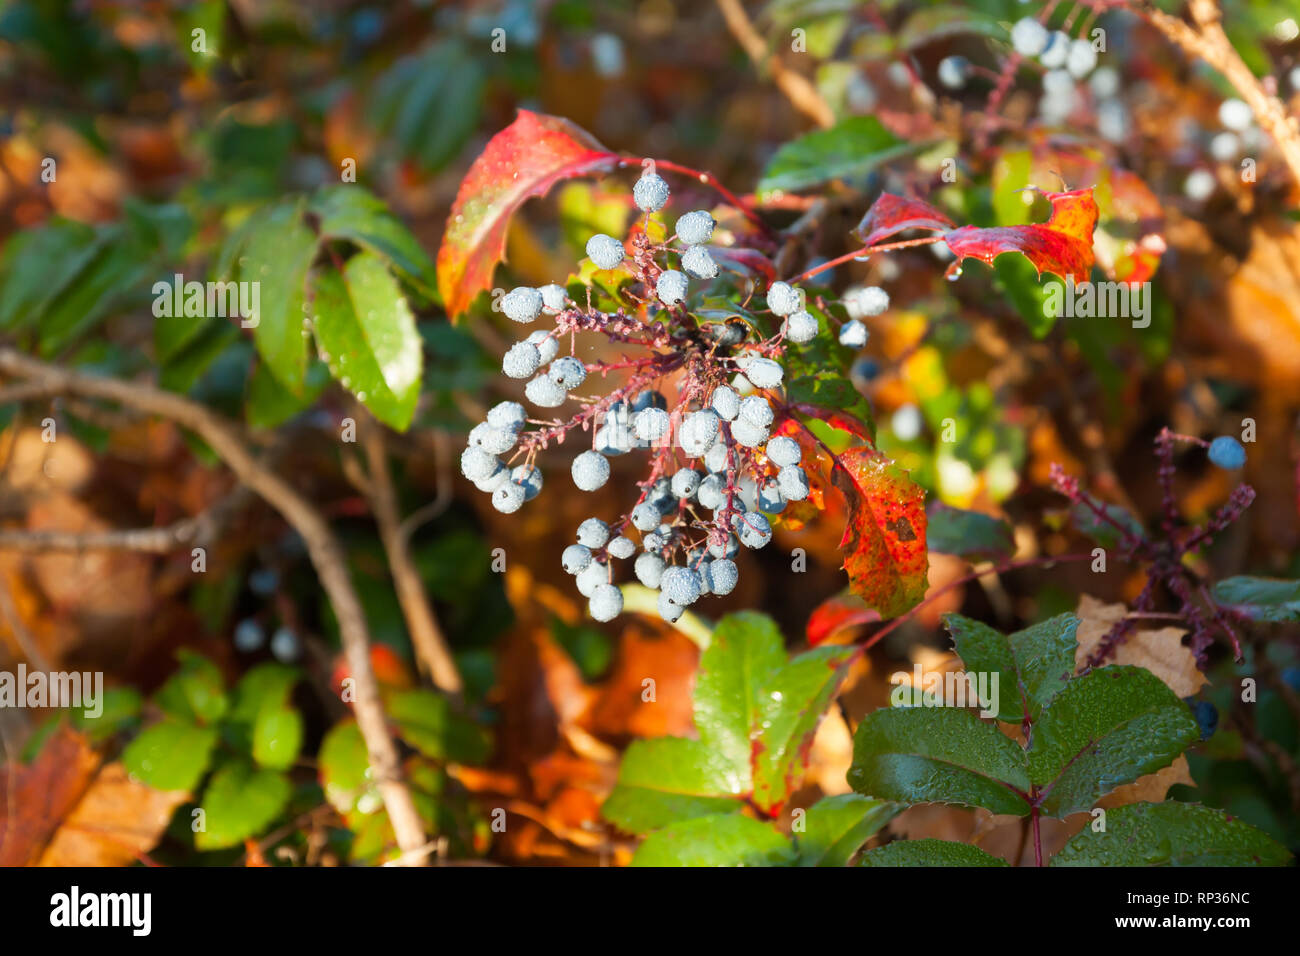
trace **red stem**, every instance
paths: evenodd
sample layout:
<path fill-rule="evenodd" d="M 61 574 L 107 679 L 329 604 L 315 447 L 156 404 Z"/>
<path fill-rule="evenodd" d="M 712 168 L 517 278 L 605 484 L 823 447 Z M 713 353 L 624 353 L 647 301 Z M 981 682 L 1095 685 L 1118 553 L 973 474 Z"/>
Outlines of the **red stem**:
<path fill-rule="evenodd" d="M 798 283 L 841 264 L 873 254 L 934 243 L 942 240 L 942 235 L 934 235 L 869 247 L 863 247 L 820 265 L 786 281 L 793 283 Z"/>
<path fill-rule="evenodd" d="M 728 189 L 712 174 L 669 161 L 651 158 L 657 167 L 694 178 L 718 192 L 725 200 L 739 211 L 769 238 L 775 238 L 775 233 L 753 210 L 753 209 Z M 644 162 L 644 158 L 638 158 L 627 161 L 638 163 Z"/>

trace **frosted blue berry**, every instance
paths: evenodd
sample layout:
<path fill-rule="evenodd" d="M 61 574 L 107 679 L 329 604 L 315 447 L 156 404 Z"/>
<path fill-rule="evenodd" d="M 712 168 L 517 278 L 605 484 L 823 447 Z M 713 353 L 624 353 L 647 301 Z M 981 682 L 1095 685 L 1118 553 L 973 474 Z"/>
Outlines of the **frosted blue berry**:
<path fill-rule="evenodd" d="M 586 597 L 590 598 L 598 587 L 608 584 L 609 574 L 608 565 L 593 560 L 587 567 L 576 576 L 575 584 L 580 594 Z"/>
<path fill-rule="evenodd" d="M 863 348 L 868 340 L 869 332 L 865 325 L 857 319 L 852 319 L 841 327 L 839 335 L 840 344 L 850 348 Z"/>
<path fill-rule="evenodd" d="M 608 235 L 598 234 L 591 237 L 586 244 L 586 252 L 588 256 L 597 267 L 604 270 L 613 269 L 623 262 L 625 255 L 624 246 L 620 241 Z"/>
<path fill-rule="evenodd" d="M 1039 56 L 1040 63 L 1049 69 L 1056 69 L 1064 66 L 1068 58 L 1071 39 L 1067 34 L 1061 31 L 1055 31 L 1050 34 L 1047 44 Z"/>
<path fill-rule="evenodd" d="M 543 300 L 542 295 L 537 289 L 526 287 L 517 287 L 501 298 L 501 307 L 505 314 L 514 321 L 522 323 L 531 323 L 539 316 L 543 307 Z"/>
<path fill-rule="evenodd" d="M 698 557 L 692 551 L 692 555 L 688 559 L 691 567 L 695 570 L 700 586 L 701 596 L 706 595 L 711 593 L 709 577 L 709 568 L 712 561 Z"/>
<path fill-rule="evenodd" d="M 509 481 L 510 469 L 498 460 L 494 460 L 494 469 L 487 477 L 474 481 L 476 488 L 485 493 L 492 494 L 503 484 Z"/>
<path fill-rule="evenodd" d="M 574 389 L 582 385 L 587 376 L 587 371 L 582 361 L 572 356 L 564 356 L 553 361 L 548 369 L 548 377 L 566 391 Z"/>
<path fill-rule="evenodd" d="M 816 317 L 804 309 L 793 313 L 787 317 L 782 327 L 783 334 L 791 341 L 797 343 L 807 343 L 816 337 L 819 331 L 819 323 Z"/>
<path fill-rule="evenodd" d="M 798 464 L 802 454 L 799 444 L 794 439 L 787 436 L 778 436 L 769 440 L 765 448 L 765 452 L 769 460 L 779 468 Z"/>
<path fill-rule="evenodd" d="M 282 627 L 277 628 L 272 636 L 269 647 L 272 654 L 280 663 L 291 663 L 299 657 L 301 646 L 298 637 L 294 631 L 287 627 Z"/>
<path fill-rule="evenodd" d="M 675 604 L 682 607 L 688 606 L 696 601 L 700 595 L 700 582 L 696 573 L 688 568 L 674 566 L 664 570 L 660 584 L 660 590 Z"/>
<path fill-rule="evenodd" d="M 783 369 L 777 362 L 766 358 L 755 358 L 744 371 L 745 377 L 757 387 L 764 389 L 776 388 L 781 384 L 783 377 Z"/>
<path fill-rule="evenodd" d="M 656 282 L 656 296 L 665 306 L 672 306 L 685 300 L 688 290 L 688 280 L 684 273 L 674 270 L 668 270 L 661 273 Z"/>
<path fill-rule="evenodd" d="M 728 558 L 732 558 L 739 552 L 739 542 L 734 534 L 728 534 L 725 540 L 722 543 L 711 541 L 708 547 L 708 551 L 713 559 Z"/>
<path fill-rule="evenodd" d="M 462 474 L 471 481 L 476 481 L 488 478 L 500 464 L 491 454 L 476 446 L 472 446 L 465 449 L 462 453 L 460 463 Z"/>
<path fill-rule="evenodd" d="M 1047 29 L 1036 19 L 1032 17 L 1025 17 L 1015 23 L 1011 31 L 1011 38 L 1012 44 L 1017 53 L 1024 57 L 1038 57 L 1047 46 L 1049 35 Z"/>
<path fill-rule="evenodd" d="M 635 506 L 631 514 L 630 519 L 634 527 L 643 532 L 650 532 L 660 524 L 662 516 L 658 509 L 647 501 Z"/>
<path fill-rule="evenodd" d="M 687 245 L 700 245 L 708 242 L 712 235 L 716 222 L 708 211 L 700 210 L 687 213 L 676 221 L 676 233 L 678 238 Z"/>
<path fill-rule="evenodd" d="M 511 481 L 507 481 L 497 488 L 492 495 L 492 505 L 498 511 L 505 514 L 513 513 L 519 510 L 526 498 L 525 488 Z"/>
<path fill-rule="evenodd" d="M 937 74 L 941 84 L 950 89 L 959 89 L 965 85 L 969 76 L 970 66 L 969 62 L 965 57 L 954 55 L 943 58 L 939 64 Z"/>
<path fill-rule="evenodd" d="M 709 448 L 704 457 L 704 464 L 707 471 L 711 473 L 721 473 L 726 471 L 731 453 L 725 442 L 717 442 Z"/>
<path fill-rule="evenodd" d="M 526 412 L 522 404 L 512 401 L 503 401 L 492 407 L 486 417 L 487 424 L 497 429 L 519 431 L 526 423 Z"/>
<path fill-rule="evenodd" d="M 667 400 L 660 392 L 653 390 L 642 390 L 633 400 L 630 411 L 633 414 L 649 408 L 654 408 L 666 410 L 668 406 Z"/>
<path fill-rule="evenodd" d="M 590 450 L 582 453 L 575 458 L 571 466 L 571 472 L 574 483 L 581 491 L 594 491 L 601 487 L 608 481 L 610 474 L 610 466 L 608 460 L 597 452 Z"/>
<path fill-rule="evenodd" d="M 736 443 L 749 448 L 756 448 L 765 444 L 769 436 L 769 428 L 756 425 L 746 419 L 738 418 L 730 427 L 731 434 Z"/>
<path fill-rule="evenodd" d="M 703 478 L 699 471 L 687 468 L 683 468 L 675 473 L 671 482 L 672 491 L 675 496 L 682 499 L 689 498 L 696 492 Z"/>
<path fill-rule="evenodd" d="M 590 549 L 580 544 L 567 546 L 561 556 L 562 566 L 567 573 L 575 575 L 586 569 L 592 561 L 592 554 Z"/>
<path fill-rule="evenodd" d="M 538 347 L 530 342 L 516 342 L 503 356 L 502 367 L 504 374 L 515 379 L 522 379 L 531 376 L 541 364 L 541 359 Z"/>
<path fill-rule="evenodd" d="M 720 386 L 714 390 L 711 399 L 711 406 L 720 418 L 727 421 L 734 420 L 739 410 L 739 397 L 733 389 L 727 386 Z"/>
<path fill-rule="evenodd" d="M 589 599 L 588 610 L 593 619 L 599 622 L 607 622 L 618 616 L 623 611 L 623 596 L 620 588 L 611 584 L 602 584 L 595 588 Z"/>
<path fill-rule="evenodd" d="M 665 565 L 663 559 L 657 554 L 647 552 L 638 556 L 634 564 L 634 572 L 639 581 L 648 588 L 656 589 L 660 586 L 661 578 Z"/>
<path fill-rule="evenodd" d="M 696 493 L 696 498 L 700 505 L 710 510 L 716 510 L 722 506 L 725 500 L 725 491 L 726 485 L 725 480 L 721 475 L 712 474 L 703 479 Z"/>
<path fill-rule="evenodd" d="M 728 594 L 734 589 L 738 581 L 738 569 L 734 561 L 727 558 L 716 558 L 708 565 L 709 585 L 710 592 L 720 596 Z"/>
<path fill-rule="evenodd" d="M 751 424 L 763 427 L 770 426 L 774 417 L 773 411 L 768 401 L 763 396 L 753 395 L 745 398 L 741 401 L 739 409 L 739 418 Z"/>
<path fill-rule="evenodd" d="M 600 519 L 592 517 L 584 520 L 577 529 L 577 542 L 591 549 L 603 548 L 611 535 L 608 525 Z"/>
<path fill-rule="evenodd" d="M 769 287 L 766 298 L 769 309 L 778 316 L 788 316 L 803 308 L 803 296 L 801 291 L 787 283 L 778 280 Z"/>
<path fill-rule="evenodd" d="M 647 170 L 642 174 L 633 186 L 633 195 L 634 201 L 638 208 L 645 212 L 655 212 L 662 208 L 668 200 L 670 193 L 668 185 L 663 178 Z"/>
<path fill-rule="evenodd" d="M 635 543 L 630 539 L 621 535 L 609 542 L 607 549 L 608 554 L 614 558 L 623 559 L 630 558 L 636 551 Z"/>
<path fill-rule="evenodd" d="M 882 315 L 890 307 L 890 296 L 886 290 L 878 286 L 867 286 L 858 288 L 845 297 L 845 305 L 851 318 L 857 319 Z"/>
<path fill-rule="evenodd" d="M 261 625 L 254 619 L 248 618 L 240 621 L 234 632 L 234 643 L 237 649 L 244 653 L 251 653 L 259 649 L 265 641 L 265 633 Z"/>
<path fill-rule="evenodd" d="M 1246 462 L 1246 453 L 1242 444 L 1235 438 L 1228 436 L 1221 436 L 1214 439 L 1210 444 L 1208 451 L 1209 460 L 1218 467 L 1227 470 L 1240 470 Z"/>
<path fill-rule="evenodd" d="M 771 540 L 772 534 L 770 523 L 764 515 L 755 511 L 735 517 L 736 528 L 741 544 L 752 549 L 762 548 Z"/>
<path fill-rule="evenodd" d="M 697 279 L 705 280 L 715 278 L 719 271 L 718 266 L 706 248 L 699 246 L 690 246 L 683 253 L 681 259 L 682 270 L 688 275 Z"/>
<path fill-rule="evenodd" d="M 545 330 L 537 330 L 529 335 L 525 341 L 538 348 L 540 365 L 545 365 L 553 361 L 558 354 L 559 348 L 558 339 Z"/>
<path fill-rule="evenodd" d="M 660 615 L 663 620 L 668 623 L 676 623 L 681 617 L 684 612 L 683 608 L 672 601 L 667 594 L 660 593 L 657 603 L 657 608 Z"/>
<path fill-rule="evenodd" d="M 646 552 L 653 553 L 659 553 L 663 551 L 667 544 L 665 536 L 657 531 L 647 533 L 643 536 L 642 543 L 643 548 Z"/>
<path fill-rule="evenodd" d="M 566 399 L 566 391 L 548 376 L 544 374 L 531 378 L 525 387 L 525 397 L 532 403 L 542 408 L 553 408 L 562 405 Z"/>
<path fill-rule="evenodd" d="M 689 457 L 699 457 L 706 454 L 714 444 L 719 431 L 719 418 L 712 409 L 705 409 L 687 414 L 678 430 L 678 442 L 684 453 Z"/>
<path fill-rule="evenodd" d="M 633 420 L 636 436 L 643 441 L 654 441 L 660 439 L 670 430 L 670 417 L 664 409 L 649 407 L 638 412 Z"/>
<path fill-rule="evenodd" d="M 1230 98 L 1224 100 L 1220 105 L 1218 112 L 1219 120 L 1227 129 L 1239 132 L 1244 132 L 1254 124 L 1254 113 L 1248 104 L 1239 98 Z"/>
<path fill-rule="evenodd" d="M 806 499 L 810 492 L 809 484 L 807 476 L 803 469 L 797 465 L 782 467 L 777 476 L 778 486 L 783 497 L 788 501 L 800 501 Z"/>
<path fill-rule="evenodd" d="M 1083 79 L 1097 66 L 1098 58 L 1090 39 L 1079 38 L 1073 41 L 1070 45 L 1067 56 L 1066 67 L 1070 74 L 1077 79 Z"/>
<path fill-rule="evenodd" d="M 786 500 L 779 488 L 778 480 L 772 476 L 764 480 L 757 490 L 756 505 L 758 510 L 771 514 L 779 513 L 786 508 Z"/>
<path fill-rule="evenodd" d="M 604 425 L 596 431 L 594 438 L 595 449 L 602 454 L 608 456 L 620 455 L 629 452 L 635 443 L 634 435 L 629 425 Z"/>
<path fill-rule="evenodd" d="M 524 464 L 516 467 L 511 473 L 510 480 L 524 488 L 526 501 L 535 498 L 543 488 L 543 475 L 540 468 L 532 464 Z"/>
<path fill-rule="evenodd" d="M 469 438 L 470 443 L 493 455 L 503 454 L 513 448 L 517 440 L 517 432 L 513 430 L 495 428 L 486 423 L 480 423 L 471 432 Z"/>
<path fill-rule="evenodd" d="M 557 284 L 548 284 L 538 289 L 543 301 L 543 310 L 549 314 L 557 314 L 565 309 L 568 302 L 567 290 L 562 286 Z"/>

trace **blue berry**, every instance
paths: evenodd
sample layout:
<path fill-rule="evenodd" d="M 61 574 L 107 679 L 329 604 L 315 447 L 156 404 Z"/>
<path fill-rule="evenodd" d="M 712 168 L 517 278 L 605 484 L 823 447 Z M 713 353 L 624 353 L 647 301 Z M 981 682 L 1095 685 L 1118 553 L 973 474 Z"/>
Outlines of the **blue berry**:
<path fill-rule="evenodd" d="M 634 564 L 634 572 L 639 581 L 648 588 L 657 589 L 660 585 L 665 563 L 658 554 L 647 552 L 638 556 Z"/>
<path fill-rule="evenodd" d="M 660 522 L 662 515 L 650 502 L 646 501 L 635 506 L 631 514 L 631 524 L 642 532 L 648 532 L 657 527 Z"/>
<path fill-rule="evenodd" d="M 1210 443 L 1208 454 L 1209 460 L 1218 467 L 1227 470 L 1237 470 L 1242 468 L 1246 461 L 1246 453 L 1242 444 L 1236 439 L 1230 436 L 1219 436 Z"/>
<path fill-rule="evenodd" d="M 739 418 L 730 425 L 731 435 L 736 442 L 745 447 L 756 448 L 762 445 L 767 441 L 769 434 L 768 428 L 756 425 L 745 419 Z"/>
<path fill-rule="evenodd" d="M 634 399 L 630 408 L 629 421 L 632 415 L 649 408 L 655 408 L 667 411 L 668 404 L 666 399 L 659 391 L 649 390 L 643 390 Z"/>
<path fill-rule="evenodd" d="M 590 598 L 597 588 L 608 583 L 609 572 L 608 565 L 593 560 L 587 567 L 576 576 L 575 585 L 582 596 Z"/>
<path fill-rule="evenodd" d="M 701 246 L 690 246 L 683 253 L 681 259 L 682 270 L 691 277 L 705 280 L 715 278 L 719 271 L 717 264 L 707 250 Z"/>
<path fill-rule="evenodd" d="M 1025 17 L 1015 23 L 1011 31 L 1011 38 L 1012 44 L 1017 53 L 1024 57 L 1037 57 L 1043 52 L 1047 45 L 1049 38 L 1048 31 L 1039 21 L 1032 17 Z"/>
<path fill-rule="evenodd" d="M 1056 69 L 1064 66 L 1068 58 L 1071 39 L 1066 33 L 1058 30 L 1051 33 L 1043 50 L 1039 55 L 1039 60 L 1041 64 L 1049 69 Z"/>
<path fill-rule="evenodd" d="M 543 300 L 542 295 L 537 289 L 526 287 L 517 287 L 502 297 L 501 304 L 502 310 L 514 321 L 522 323 L 531 323 L 539 316 L 543 307 Z"/>
<path fill-rule="evenodd" d="M 769 440 L 765 448 L 765 452 L 769 460 L 779 468 L 796 465 L 800 462 L 802 453 L 799 445 L 794 439 L 787 436 L 778 436 Z"/>
<path fill-rule="evenodd" d="M 637 551 L 634 542 L 630 539 L 621 535 L 609 542 L 607 550 L 609 555 L 615 558 L 622 559 L 630 558 Z"/>
<path fill-rule="evenodd" d="M 672 492 L 676 497 L 684 499 L 689 498 L 696 492 L 703 478 L 700 472 L 689 468 L 683 468 L 676 472 L 673 477 L 671 483 Z"/>
<path fill-rule="evenodd" d="M 709 448 L 704 457 L 704 464 L 709 473 L 722 473 L 727 470 L 729 458 L 731 454 L 725 442 L 717 442 Z"/>
<path fill-rule="evenodd" d="M 1202 741 L 1209 739 L 1214 733 L 1217 728 L 1219 717 L 1217 709 L 1213 704 L 1207 701 L 1200 701 L 1190 698 L 1184 698 L 1191 708 L 1200 730 L 1200 737 Z"/>
<path fill-rule="evenodd" d="M 814 339 L 819 331 L 819 323 L 816 317 L 804 309 L 793 313 L 787 317 L 782 327 L 782 331 L 789 340 L 796 343 L 805 343 Z"/>
<path fill-rule="evenodd" d="M 886 290 L 878 286 L 859 287 L 844 298 L 844 303 L 852 319 L 877 316 L 883 313 L 889 308 L 890 298 Z"/>
<path fill-rule="evenodd" d="M 766 298 L 769 309 L 778 316 L 788 316 L 803 308 L 803 295 L 799 290 L 785 282 L 777 281 L 769 287 Z"/>
<path fill-rule="evenodd" d="M 512 401 L 503 401 L 494 406 L 489 411 L 486 417 L 487 423 L 497 429 L 519 431 L 526 423 L 526 411 L 520 403 Z"/>
<path fill-rule="evenodd" d="M 778 479 L 769 477 L 759 486 L 757 491 L 756 506 L 758 510 L 771 514 L 779 513 L 786 508 L 786 500 L 780 490 Z"/>
<path fill-rule="evenodd" d="M 498 429 L 486 423 L 480 423 L 470 432 L 469 443 L 493 455 L 503 454 L 513 448 L 517 440 L 517 432 L 512 430 Z"/>
<path fill-rule="evenodd" d="M 725 478 L 715 473 L 708 476 L 702 481 L 696 492 L 696 498 L 701 506 L 714 511 L 721 507 L 725 501 Z"/>
<path fill-rule="evenodd" d="M 601 487 L 608 481 L 610 474 L 610 466 L 608 460 L 597 452 L 589 450 L 582 453 L 575 458 L 571 467 L 571 472 L 574 483 L 581 491 L 594 491 Z"/>
<path fill-rule="evenodd" d="M 282 663 L 290 663 L 296 660 L 299 656 L 301 648 L 299 639 L 295 632 L 287 627 L 282 626 L 275 631 L 271 639 L 269 647 L 273 656 Z"/>
<path fill-rule="evenodd" d="M 766 358 L 756 358 L 744 370 L 745 377 L 757 387 L 765 389 L 776 388 L 781 384 L 783 377 L 783 369 L 777 362 Z"/>
<path fill-rule="evenodd" d="M 559 349 L 558 339 L 545 330 L 537 330 L 529 335 L 525 342 L 532 344 L 539 350 L 539 362 L 542 366 L 554 360 L 558 353 Z"/>
<path fill-rule="evenodd" d="M 620 455 L 629 452 L 635 443 L 634 435 L 629 425 L 608 424 L 598 429 L 594 437 L 595 449 L 602 454 L 608 456 Z"/>
<path fill-rule="evenodd" d="M 709 554 L 715 559 L 728 558 L 734 558 L 739 550 L 739 542 L 734 534 L 728 534 L 724 543 L 711 542 L 708 547 Z"/>
<path fill-rule="evenodd" d="M 758 549 L 764 547 L 771 540 L 772 534 L 770 523 L 766 517 L 758 512 L 748 512 L 743 515 L 736 516 L 734 521 L 741 544 L 752 549 Z"/>
<path fill-rule="evenodd" d="M 683 608 L 675 603 L 664 593 L 660 593 L 657 604 L 659 614 L 664 621 L 671 624 L 679 620 L 684 612 Z"/>
<path fill-rule="evenodd" d="M 712 408 L 721 419 L 728 421 L 734 420 L 739 411 L 739 397 L 733 389 L 727 386 L 721 386 L 714 390 L 711 399 Z"/>
<path fill-rule="evenodd" d="M 638 208 L 645 212 L 656 212 L 664 206 L 671 194 L 667 182 L 656 174 L 648 171 L 642 174 L 633 187 L 633 198 Z"/>
<path fill-rule="evenodd" d="M 940 61 L 938 69 L 938 77 L 941 84 L 950 89 L 959 89 L 966 84 L 969 73 L 970 63 L 965 57 L 955 55 L 946 57 Z"/>
<path fill-rule="evenodd" d="M 525 387 L 525 396 L 533 404 L 543 408 L 553 408 L 563 404 L 567 397 L 564 389 L 544 374 L 531 378 Z"/>
<path fill-rule="evenodd" d="M 700 596 L 700 582 L 695 572 L 687 568 L 681 567 L 669 567 L 663 572 L 660 584 L 661 591 L 675 604 L 681 607 L 686 607 L 695 602 Z"/>
<path fill-rule="evenodd" d="M 797 465 L 780 468 L 777 479 L 782 496 L 788 501 L 800 501 L 806 499 L 810 492 L 809 482 L 805 471 Z"/>
<path fill-rule="evenodd" d="M 565 356 L 552 362 L 548 370 L 548 374 L 551 380 L 567 391 L 580 387 L 587 377 L 587 372 L 583 363 L 574 356 Z"/>
<path fill-rule="evenodd" d="M 604 622 L 611 620 L 623 611 L 623 596 L 620 588 L 611 584 L 603 584 L 596 587 L 590 597 L 588 610 L 595 621 Z"/>
<path fill-rule="evenodd" d="M 501 513 L 508 514 L 518 511 L 526 499 L 526 492 L 522 486 L 511 481 L 507 481 L 496 489 L 492 495 L 492 506 Z"/>
<path fill-rule="evenodd" d="M 265 641 L 265 634 L 263 628 L 256 620 L 249 618 L 240 621 L 234 632 L 234 643 L 237 649 L 244 653 L 251 653 L 259 649 Z"/>
<path fill-rule="evenodd" d="M 676 233 L 678 238 L 688 245 L 700 245 L 708 242 L 712 235 L 716 222 L 708 211 L 700 210 L 687 213 L 676 221 Z"/>
<path fill-rule="evenodd" d="M 738 569 L 736 564 L 728 558 L 716 558 L 707 565 L 708 583 L 710 592 L 720 596 L 728 594 L 734 589 L 738 581 Z"/>
<path fill-rule="evenodd" d="M 567 291 L 563 286 L 556 284 L 551 284 L 538 288 L 543 300 L 543 310 L 550 314 L 557 314 L 565 309 L 568 301 Z"/>
<path fill-rule="evenodd" d="M 687 414 L 678 430 L 678 443 L 688 457 L 697 457 L 706 454 L 717 438 L 720 420 L 716 412 L 711 409 L 705 409 Z"/>
<path fill-rule="evenodd" d="M 623 262 L 625 255 L 624 245 L 618 240 L 605 234 L 598 234 L 591 237 L 586 244 L 586 252 L 588 256 L 598 268 L 604 270 L 613 269 Z"/>
<path fill-rule="evenodd" d="M 586 569 L 592 561 L 592 554 L 590 549 L 579 543 L 566 547 L 561 557 L 562 566 L 567 573 L 575 575 Z"/>
<path fill-rule="evenodd" d="M 536 465 L 526 464 L 517 467 L 511 472 L 510 480 L 524 488 L 525 494 L 525 501 L 531 500 L 539 494 L 543 486 L 543 475 L 540 469 Z"/>
<path fill-rule="evenodd" d="M 578 543 L 592 549 L 604 547 L 610 536 L 610 531 L 608 525 L 600 519 L 592 517 L 584 520 L 577 529 L 577 537 Z"/>
<path fill-rule="evenodd" d="M 688 281 L 685 274 L 675 270 L 668 270 L 661 273 L 656 282 L 656 296 L 665 306 L 672 306 L 685 300 L 688 290 Z"/>
<path fill-rule="evenodd" d="M 473 481 L 477 489 L 485 493 L 492 494 L 503 484 L 510 480 L 510 469 L 498 460 L 494 460 L 494 469 L 487 477 Z"/>
<path fill-rule="evenodd" d="M 502 366 L 503 372 L 509 377 L 516 379 L 523 379 L 532 375 L 541 364 L 540 354 L 536 344 L 526 341 L 516 343 L 509 348 L 503 357 Z"/>
<path fill-rule="evenodd" d="M 643 441 L 654 441 L 664 436 L 669 430 L 671 422 L 668 413 L 660 408 L 651 407 L 638 412 L 634 420 L 634 426 L 637 437 Z"/>
<path fill-rule="evenodd" d="M 740 402 L 739 418 L 750 424 L 765 428 L 771 425 L 774 418 L 774 414 L 770 404 L 763 396 L 753 395 L 745 398 Z"/>
<path fill-rule="evenodd" d="M 862 322 L 856 319 L 852 319 L 841 327 L 839 335 L 840 344 L 850 348 L 860 348 L 866 345 L 869 335 L 868 329 Z"/>
<path fill-rule="evenodd" d="M 500 464 L 491 454 L 476 446 L 472 446 L 465 449 L 462 453 L 460 463 L 462 474 L 471 481 L 477 481 L 489 477 Z"/>

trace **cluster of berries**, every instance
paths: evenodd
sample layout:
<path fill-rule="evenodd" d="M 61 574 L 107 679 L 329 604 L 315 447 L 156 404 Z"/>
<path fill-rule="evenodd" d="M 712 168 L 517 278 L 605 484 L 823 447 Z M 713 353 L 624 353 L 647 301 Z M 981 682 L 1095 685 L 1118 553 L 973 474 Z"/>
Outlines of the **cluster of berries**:
<path fill-rule="evenodd" d="M 687 310 L 691 280 L 712 281 L 720 272 L 709 246 L 717 222 L 707 210 L 696 210 L 677 218 L 673 235 L 658 243 L 641 229 L 625 243 L 598 233 L 586 243 L 587 255 L 599 270 L 623 270 L 636 280 L 624 293 L 638 309 L 604 312 L 573 300 L 562 286 L 518 287 L 501 297 L 499 307 L 513 322 L 532 323 L 544 314 L 556 317 L 554 329 L 535 332 L 506 351 L 501 368 L 508 377 L 526 380 L 524 399 L 542 410 L 575 401 L 580 410 L 567 420 L 533 420 L 518 401 L 500 402 L 471 431 L 461 461 L 462 474 L 490 495 L 497 510 L 511 514 L 542 490 L 542 474 L 535 461 L 539 450 L 577 429 L 590 433 L 590 446 L 571 461 L 571 481 L 580 491 L 595 491 L 610 481 L 610 458 L 641 448 L 651 452 L 651 469 L 631 510 L 610 524 L 592 516 L 579 525 L 576 541 L 560 556 L 596 620 L 609 621 L 623 610 L 623 592 L 614 582 L 613 561 L 635 558 L 634 573 L 642 584 L 659 592 L 658 607 L 663 619 L 673 622 L 703 594 L 729 594 L 737 584 L 739 548 L 762 548 L 773 538 L 769 517 L 811 493 L 799 442 L 779 431 L 778 411 L 786 342 L 805 343 L 819 335 L 819 319 L 805 308 L 803 291 L 785 282 L 772 282 L 766 291 L 767 309 L 781 321 L 780 330 L 767 338 L 736 323 L 707 322 Z M 578 332 L 601 332 L 609 341 L 645 347 L 649 356 L 612 363 L 590 362 L 559 353 L 562 340 L 573 347 Z M 645 171 L 635 185 L 632 199 L 647 216 L 661 209 L 670 197 L 667 183 L 653 171 Z M 575 394 L 591 375 L 625 371 L 627 380 L 605 397 Z M 879 288 L 858 290 L 850 314 L 875 315 L 888 307 L 888 296 Z M 866 342 L 866 329 L 856 317 L 841 329 L 841 341 L 860 346 Z M 659 388 L 673 376 L 678 398 L 673 409 Z"/>

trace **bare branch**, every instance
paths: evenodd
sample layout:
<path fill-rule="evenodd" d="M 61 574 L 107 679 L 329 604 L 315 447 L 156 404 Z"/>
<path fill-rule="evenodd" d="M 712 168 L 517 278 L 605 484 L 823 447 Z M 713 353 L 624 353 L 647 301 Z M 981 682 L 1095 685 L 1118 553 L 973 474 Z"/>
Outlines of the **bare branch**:
<path fill-rule="evenodd" d="M 773 81 L 794 107 L 822 128 L 834 126 L 834 114 L 814 85 L 803 75 L 785 67 L 779 58 L 770 54 L 762 37 L 755 29 L 739 0 L 717 0 L 717 4 L 731 33 L 758 69 L 770 71 Z"/>

